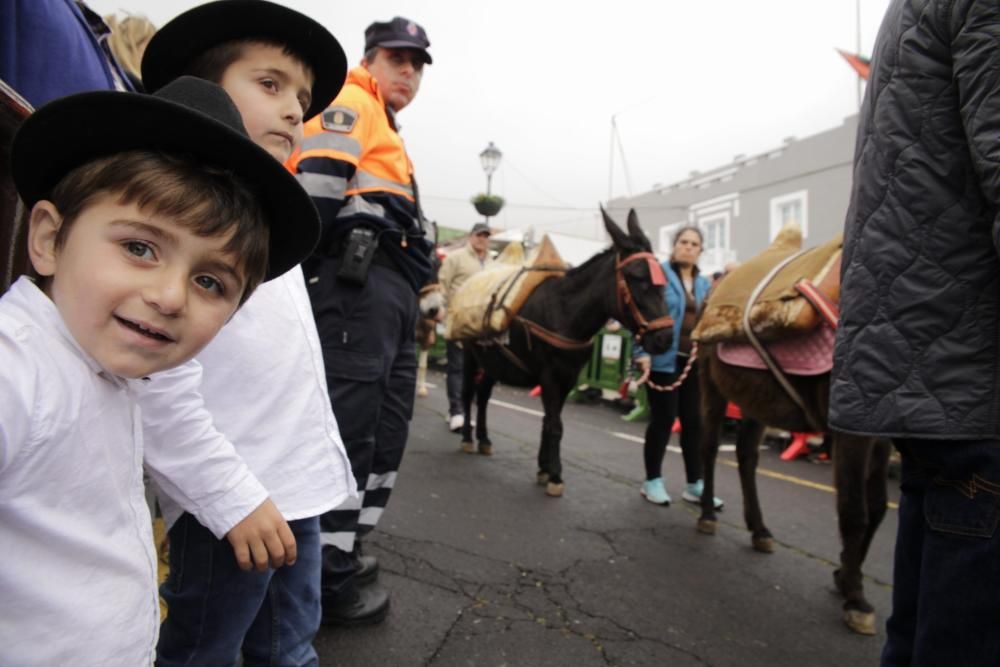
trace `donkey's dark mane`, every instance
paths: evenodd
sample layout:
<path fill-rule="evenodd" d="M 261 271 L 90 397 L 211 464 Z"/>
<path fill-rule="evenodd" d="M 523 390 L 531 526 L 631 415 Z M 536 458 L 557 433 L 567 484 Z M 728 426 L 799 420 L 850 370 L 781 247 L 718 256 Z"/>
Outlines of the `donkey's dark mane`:
<path fill-rule="evenodd" d="M 581 265 L 572 268 L 566 273 L 566 277 L 571 277 L 587 270 L 594 264 L 600 261 L 615 249 L 614 246 L 608 248 L 593 256 Z"/>

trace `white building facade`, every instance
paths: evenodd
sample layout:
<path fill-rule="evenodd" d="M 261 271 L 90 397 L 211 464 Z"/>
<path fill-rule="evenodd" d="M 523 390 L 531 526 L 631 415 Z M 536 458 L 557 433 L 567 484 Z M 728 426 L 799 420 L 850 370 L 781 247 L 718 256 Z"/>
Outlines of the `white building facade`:
<path fill-rule="evenodd" d="M 610 200 L 608 209 L 616 219 L 623 219 L 629 209 L 634 208 L 657 253 L 669 257 L 674 233 L 683 226 L 696 225 L 704 232 L 705 246 L 700 265 L 704 274 L 721 270 L 729 261 L 743 261 L 764 250 L 786 222 L 796 220 L 802 226 L 805 247 L 822 243 L 842 232 L 850 194 L 857 116 L 851 116 L 839 127 L 799 140 L 788 138 L 780 147 L 752 156 L 737 156 L 731 164 L 702 173 L 692 172 L 689 178 L 636 196 Z"/>

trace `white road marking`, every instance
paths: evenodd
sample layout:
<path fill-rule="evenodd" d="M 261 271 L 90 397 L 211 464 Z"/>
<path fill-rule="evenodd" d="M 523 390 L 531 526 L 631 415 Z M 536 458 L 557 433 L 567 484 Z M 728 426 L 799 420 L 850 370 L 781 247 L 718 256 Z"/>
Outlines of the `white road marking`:
<path fill-rule="evenodd" d="M 817 483 L 797 477 L 758 467 L 758 473 L 762 475 L 797 485 L 834 494 L 836 490 L 831 486 Z M 507 402 L 491 399 L 489 403 L 505 408 L 539 417 L 545 417 L 543 412 Z M 626 441 L 643 444 L 645 438 L 626 433 L 611 431 L 610 435 Z M 731 444 L 720 445 L 719 451 L 730 452 L 735 451 L 735 445 Z M 678 446 L 668 445 L 667 450 L 679 454 L 683 452 Z M 738 467 L 735 462 L 720 459 L 720 463 L 733 467 Z M 898 504 L 891 502 L 887 505 L 892 509 L 898 509 Z"/>
<path fill-rule="evenodd" d="M 544 417 L 544 412 L 520 406 L 515 404 L 509 403 L 495 399 L 491 399 L 489 404 L 495 405 L 539 417 Z"/>

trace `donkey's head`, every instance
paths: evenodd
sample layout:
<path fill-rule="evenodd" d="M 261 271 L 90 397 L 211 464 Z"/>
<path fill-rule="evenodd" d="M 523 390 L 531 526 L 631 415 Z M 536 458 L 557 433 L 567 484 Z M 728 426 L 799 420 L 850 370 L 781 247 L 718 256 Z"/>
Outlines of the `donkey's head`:
<path fill-rule="evenodd" d="M 616 286 L 618 306 L 617 316 L 624 326 L 636 334 L 645 350 L 652 354 L 660 354 L 669 348 L 673 340 L 673 325 L 664 299 L 665 277 L 661 266 L 651 251 L 650 242 L 640 227 L 634 209 L 629 211 L 626 233 L 614 222 L 602 207 L 601 211 L 606 229 L 611 237 L 616 255 Z"/>

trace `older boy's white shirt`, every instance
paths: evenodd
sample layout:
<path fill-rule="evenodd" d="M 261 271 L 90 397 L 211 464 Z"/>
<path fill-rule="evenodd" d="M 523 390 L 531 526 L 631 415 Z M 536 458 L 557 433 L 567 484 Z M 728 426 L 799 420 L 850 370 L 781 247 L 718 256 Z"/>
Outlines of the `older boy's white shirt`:
<path fill-rule="evenodd" d="M 278 278 L 261 285 L 198 358 L 202 373 L 185 366 L 153 377 L 156 392 L 146 392 L 142 400 L 148 466 L 162 492 L 159 503 L 167 524 L 171 526 L 186 509 L 219 537 L 249 512 L 217 501 L 195 508 L 189 499 L 211 488 L 224 489 L 217 472 L 206 475 L 198 458 L 180 453 L 174 419 L 175 405 L 192 406 L 203 399 L 204 441 L 218 450 L 215 438 L 221 431 L 269 494 L 287 521 L 318 515 L 357 495 L 356 485 L 329 400 L 320 343 L 301 269 L 296 267 Z M 200 375 L 200 389 L 193 380 Z M 240 474 L 233 468 L 233 480 Z"/>
<path fill-rule="evenodd" d="M 0 300 L 0 492 L 0 646 L 0 665 L 42 666 L 80 664 L 149 665 L 153 662 L 159 624 L 155 553 L 142 479 L 142 440 L 134 394 L 142 391 L 141 382 L 121 380 L 106 373 L 73 340 L 52 302 L 26 278 L 21 278 Z"/>

